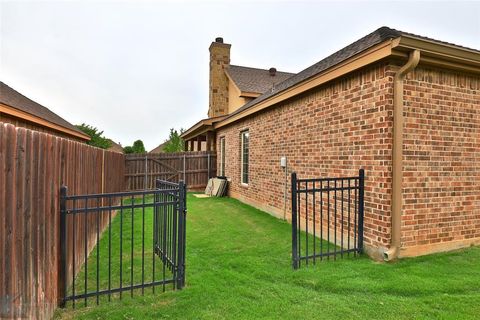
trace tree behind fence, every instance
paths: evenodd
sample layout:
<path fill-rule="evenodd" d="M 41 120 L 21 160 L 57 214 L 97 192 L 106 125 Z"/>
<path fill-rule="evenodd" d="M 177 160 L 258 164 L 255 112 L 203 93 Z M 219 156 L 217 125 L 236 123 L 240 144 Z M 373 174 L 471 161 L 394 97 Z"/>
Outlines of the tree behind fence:
<path fill-rule="evenodd" d="M 216 175 L 216 154 L 212 152 L 201 151 L 199 152 L 161 153 L 153 154 L 149 153 L 145 154 L 130 154 L 126 155 L 125 175 L 127 190 L 135 190 L 150 189 L 154 187 L 155 180 L 159 179 L 173 182 L 177 182 L 183 179 L 190 190 L 197 190 L 205 188 L 209 178 Z"/>
<path fill-rule="evenodd" d="M 124 191 L 124 176 L 125 164 L 124 155 L 91 147 L 81 143 L 22 128 L 17 128 L 12 125 L 0 123 L 0 314 L 0 318 L 24 318 L 45 319 L 50 318 L 58 304 L 58 294 L 61 284 L 58 280 L 60 250 L 59 241 L 59 191 L 62 184 L 67 185 L 71 193 L 79 194 Z M 80 222 L 75 229 L 81 233 L 85 226 Z M 80 251 L 76 260 L 82 262 L 83 256 Z M 90 250 L 95 244 L 93 238 L 89 240 Z M 75 245 L 82 246 L 81 238 Z M 87 221 L 87 225 L 97 223 L 93 221 Z M 70 236 L 67 241 L 73 241 Z"/>

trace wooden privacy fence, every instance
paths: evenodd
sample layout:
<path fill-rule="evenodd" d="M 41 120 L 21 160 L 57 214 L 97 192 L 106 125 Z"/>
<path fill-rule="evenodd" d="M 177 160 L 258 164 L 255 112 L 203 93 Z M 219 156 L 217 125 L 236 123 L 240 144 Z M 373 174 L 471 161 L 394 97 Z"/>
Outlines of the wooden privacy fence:
<path fill-rule="evenodd" d="M 0 123 L 0 307 L 0 318 L 49 319 L 58 305 L 59 293 L 65 284 L 59 283 L 58 278 L 60 262 L 60 228 L 59 193 L 61 185 L 68 185 L 71 192 L 75 194 L 85 194 L 124 191 L 124 155 L 92 147 L 85 144 L 47 134 L 13 126 L 9 124 Z M 97 223 L 91 219 L 86 222 L 88 233 L 88 252 L 95 246 L 95 228 L 89 226 Z M 70 223 L 67 227 L 67 243 L 72 244 L 71 232 L 73 227 Z M 85 232 L 85 223 L 78 223 L 75 229 L 77 233 Z M 84 252 L 77 252 L 76 261 L 83 261 Z M 76 243 L 77 247 L 82 247 L 81 237 Z M 108 221 L 102 217 L 102 229 Z M 68 272 L 72 271 L 72 266 L 68 265 Z"/>
<path fill-rule="evenodd" d="M 150 153 L 144 154 L 130 154 L 125 156 L 125 172 L 126 186 L 127 190 L 135 190 L 150 189 L 155 186 L 155 180 L 158 179 L 177 183 L 183 179 L 190 190 L 205 188 L 209 178 L 216 175 L 216 154 L 213 152 L 201 151 L 199 152 L 161 153 L 154 154 Z"/>

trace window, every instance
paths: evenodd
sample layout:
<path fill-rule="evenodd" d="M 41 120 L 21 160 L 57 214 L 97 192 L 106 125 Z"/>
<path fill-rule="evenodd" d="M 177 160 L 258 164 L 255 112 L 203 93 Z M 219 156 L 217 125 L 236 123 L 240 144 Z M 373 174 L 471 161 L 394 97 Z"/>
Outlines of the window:
<path fill-rule="evenodd" d="M 244 184 L 248 184 L 249 180 L 249 133 L 248 131 L 245 131 L 241 132 L 241 182 Z"/>
<path fill-rule="evenodd" d="M 221 137 L 223 138 L 220 138 L 220 176 L 225 176 L 225 137 Z"/>

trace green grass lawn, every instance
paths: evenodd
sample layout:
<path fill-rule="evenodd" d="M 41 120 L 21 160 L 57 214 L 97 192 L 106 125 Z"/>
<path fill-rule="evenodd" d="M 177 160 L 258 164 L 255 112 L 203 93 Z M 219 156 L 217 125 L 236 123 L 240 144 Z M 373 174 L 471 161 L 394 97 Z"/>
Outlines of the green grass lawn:
<path fill-rule="evenodd" d="M 92 301 L 86 308 L 79 303 L 75 310 L 70 307 L 57 311 L 55 318 L 62 319 L 285 319 L 480 319 L 480 248 L 476 247 L 449 253 L 402 260 L 396 263 L 377 263 L 365 257 L 330 260 L 293 271 L 291 267 L 291 225 L 233 199 L 222 198 L 197 199 L 189 195 L 188 200 L 187 233 L 187 274 L 186 287 L 182 290 L 151 293 L 151 289 L 147 289 L 143 297 L 139 289 L 131 299 L 129 293 L 125 293 L 121 301 L 115 296 L 110 303 L 104 297 L 96 307 Z M 141 255 L 141 243 L 134 242 L 135 255 Z M 97 278 L 94 270 L 88 270 L 89 281 Z M 135 218 L 135 229 L 142 224 Z M 90 259 L 96 257 L 94 250 Z M 108 241 L 104 234 L 102 241 Z M 117 217 L 112 225 L 119 222 Z M 151 258 L 151 243 L 149 254 Z"/>

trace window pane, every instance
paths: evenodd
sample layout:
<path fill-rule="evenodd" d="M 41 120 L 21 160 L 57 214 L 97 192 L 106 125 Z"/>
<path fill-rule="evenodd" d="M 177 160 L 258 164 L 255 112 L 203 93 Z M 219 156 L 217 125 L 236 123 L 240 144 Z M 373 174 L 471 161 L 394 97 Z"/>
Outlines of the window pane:
<path fill-rule="evenodd" d="M 220 174 L 221 176 L 225 176 L 225 138 L 221 138 L 220 143 L 221 154 L 220 165 Z"/>
<path fill-rule="evenodd" d="M 242 140 L 242 144 L 241 165 L 242 173 L 241 180 L 242 178 L 242 183 L 248 184 L 249 178 L 249 131 L 244 131 L 246 132 L 242 132 L 241 136 Z"/>

